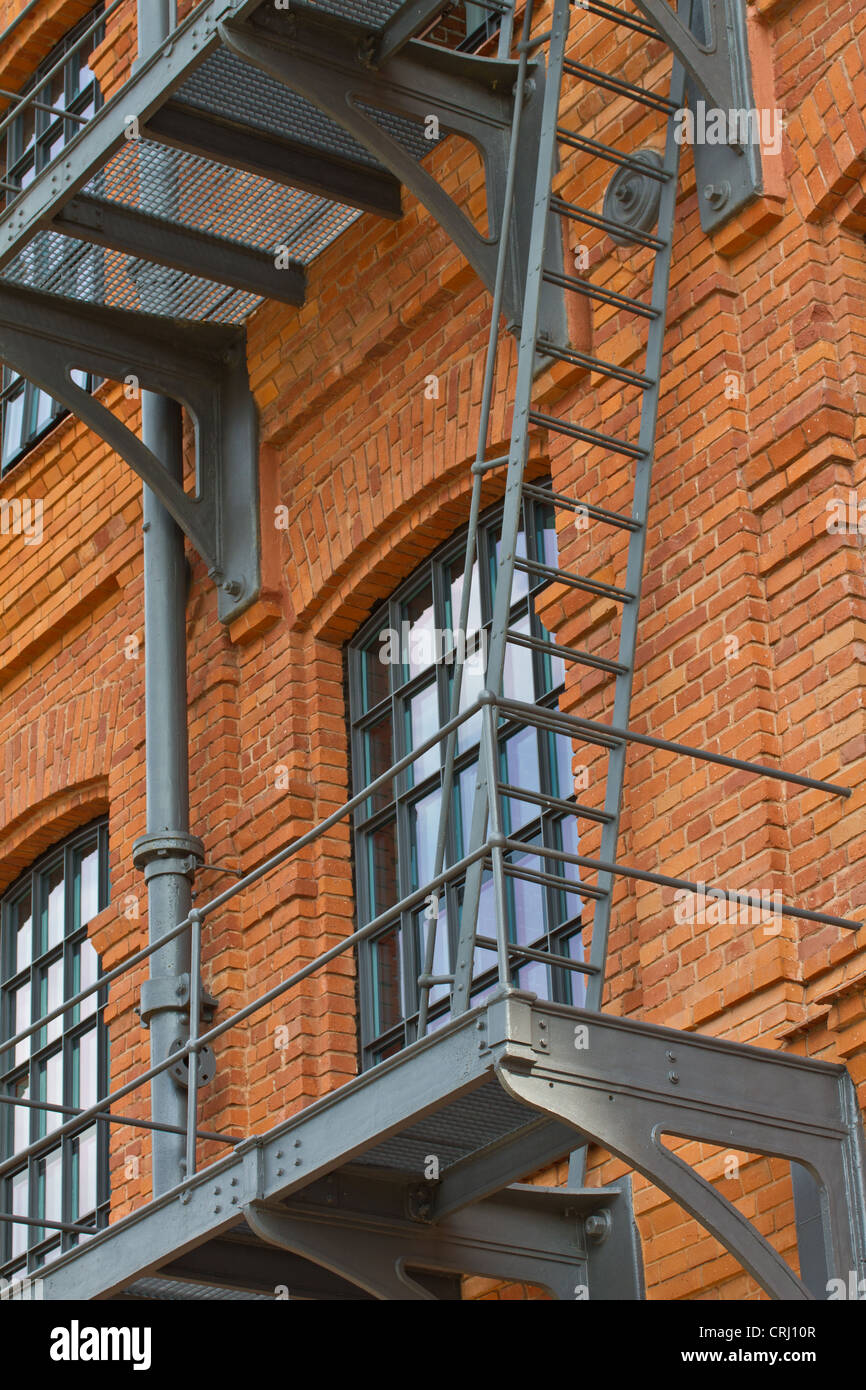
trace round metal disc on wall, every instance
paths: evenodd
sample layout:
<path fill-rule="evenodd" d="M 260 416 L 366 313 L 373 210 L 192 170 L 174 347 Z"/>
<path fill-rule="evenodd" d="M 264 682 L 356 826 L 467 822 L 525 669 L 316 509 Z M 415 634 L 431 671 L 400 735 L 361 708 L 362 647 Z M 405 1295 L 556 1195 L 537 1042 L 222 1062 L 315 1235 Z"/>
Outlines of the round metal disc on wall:
<path fill-rule="evenodd" d="M 651 176 L 646 176 L 634 169 L 622 167 L 614 174 L 605 193 L 602 215 L 608 220 L 619 224 L 624 228 L 621 233 L 611 231 L 610 235 L 615 244 L 624 246 L 634 244 L 637 239 L 628 232 L 651 234 L 655 229 L 658 219 L 661 191 L 661 181 Z M 659 169 L 663 168 L 663 160 L 657 151 L 651 148 L 644 148 L 629 157 L 634 161 L 640 161 Z"/>
<path fill-rule="evenodd" d="M 213 1079 L 216 1069 L 216 1063 L 214 1053 L 210 1047 L 206 1046 L 198 1053 L 198 1086 L 206 1085 Z M 178 1085 L 187 1088 L 189 1081 L 189 1059 L 186 1055 L 168 1070 Z M 175 1039 L 170 1048 L 170 1053 L 178 1051 L 185 1046 L 185 1040 Z"/>

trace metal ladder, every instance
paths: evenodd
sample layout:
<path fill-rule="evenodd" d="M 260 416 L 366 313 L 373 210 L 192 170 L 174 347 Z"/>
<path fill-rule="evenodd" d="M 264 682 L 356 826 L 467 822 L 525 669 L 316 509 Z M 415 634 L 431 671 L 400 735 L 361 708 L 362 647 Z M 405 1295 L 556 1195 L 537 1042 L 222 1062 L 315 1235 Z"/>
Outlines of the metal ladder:
<path fill-rule="evenodd" d="M 631 699 L 659 400 L 680 150 L 668 118 L 665 152 L 657 167 L 585 136 L 561 123 L 560 110 L 569 83 L 583 83 L 669 115 L 683 105 L 686 74 L 675 58 L 668 99 L 566 56 L 574 7 L 570 0 L 555 0 L 551 26 L 544 34 L 532 35 L 533 4 L 527 4 L 518 50 L 520 57 L 506 201 L 514 196 L 516 145 L 525 87 L 527 55 L 546 49 L 547 71 L 509 453 L 507 457 L 489 459 L 489 431 L 499 340 L 499 327 L 506 246 L 501 246 L 483 390 L 458 631 L 466 634 L 483 479 L 496 469 L 507 467 L 495 600 L 486 667 L 486 690 L 502 702 L 506 647 L 510 641 L 602 672 L 614 679 L 613 727 L 627 727 Z M 619 618 L 617 661 L 508 630 L 514 578 L 519 573 L 613 601 Z M 628 534 L 626 580 L 624 589 L 517 554 L 524 496 Z M 533 486 L 525 477 L 532 427 L 560 433 L 628 459 L 634 467 L 631 513 L 583 503 L 580 498 Z M 642 373 L 542 337 L 540 329 L 542 293 L 548 284 L 595 302 L 604 302 L 649 324 Z M 639 429 L 636 444 L 539 409 L 533 404 L 539 359 L 557 360 L 636 389 L 639 394 Z M 551 218 L 600 230 L 653 253 L 652 294 L 648 303 L 596 285 L 586 278 L 553 270 L 544 261 Z M 578 149 L 607 162 L 613 171 L 626 169 L 658 182 L 660 195 L 655 235 L 554 195 L 553 184 L 561 149 Z M 426 1032 L 430 988 L 451 982 L 454 1015 L 469 1008 L 484 859 L 477 860 L 468 868 L 453 976 L 433 975 L 439 900 L 432 900 L 420 986 L 419 1034 Z M 469 853 L 489 843 L 497 921 L 504 924 L 507 837 L 503 834 L 494 712 L 486 707 L 472 818 Z M 590 961 L 587 966 L 587 1008 L 601 1008 L 614 874 L 599 872 L 598 883 L 585 894 L 596 901 Z M 605 808 L 591 817 L 602 822 L 601 861 L 616 860 L 627 743 L 590 737 L 607 749 Z M 442 874 L 453 795 L 456 731 L 446 742 L 441 808 L 434 874 Z M 598 0 L 587 0 L 575 13 L 594 15 L 619 29 L 658 39 L 658 32 L 646 19 Z M 498 933 L 500 983 L 509 982 L 514 968 L 503 927 Z M 459 712 L 463 665 L 456 661 L 450 718 Z M 534 951 L 532 958 L 557 966 L 562 957 Z M 568 811 L 577 817 L 587 810 L 570 801 Z"/>

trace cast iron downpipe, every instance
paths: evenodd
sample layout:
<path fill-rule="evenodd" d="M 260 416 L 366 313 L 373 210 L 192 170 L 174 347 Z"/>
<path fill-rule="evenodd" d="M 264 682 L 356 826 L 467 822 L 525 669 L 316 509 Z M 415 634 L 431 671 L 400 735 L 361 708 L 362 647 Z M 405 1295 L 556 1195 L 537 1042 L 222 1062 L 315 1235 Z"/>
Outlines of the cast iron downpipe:
<path fill-rule="evenodd" d="M 188 725 L 186 677 L 186 614 L 187 582 L 183 532 L 146 485 L 143 494 L 146 721 L 146 833 L 134 845 L 133 860 L 144 871 L 148 894 L 149 941 L 155 943 L 189 914 L 193 872 L 204 856 L 201 842 L 190 834 Z M 141 1017 L 150 1030 L 151 1065 L 163 1060 L 176 1042 L 185 1043 L 189 1035 L 190 940 L 184 933 L 151 957 L 150 976 L 142 988 Z M 178 403 L 160 395 L 142 392 L 142 440 L 179 484 L 183 483 L 182 410 Z M 178 1183 L 185 1175 L 185 1143 L 183 1135 L 154 1131 L 152 1141 L 153 1192 L 155 1196 Z M 147 58 L 175 26 L 174 0 L 138 0 L 139 62 Z M 167 1070 L 151 1082 L 151 1117 L 158 1123 L 183 1127 L 186 1119 L 186 1091 Z M 146 301 L 147 285 L 139 285 Z"/>

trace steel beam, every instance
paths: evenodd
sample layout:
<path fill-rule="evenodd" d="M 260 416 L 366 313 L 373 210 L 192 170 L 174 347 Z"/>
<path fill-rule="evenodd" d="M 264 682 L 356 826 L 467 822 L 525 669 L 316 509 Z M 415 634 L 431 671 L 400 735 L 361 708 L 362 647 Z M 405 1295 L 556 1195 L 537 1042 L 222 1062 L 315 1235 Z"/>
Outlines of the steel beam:
<path fill-rule="evenodd" d="M 17 285 L 0 283 L 0 358 L 70 409 L 122 456 L 162 502 L 205 561 L 219 589 L 219 613 L 224 622 L 234 619 L 256 598 L 260 584 L 257 414 L 247 375 L 245 334 L 242 329 L 173 319 L 76 302 Z M 117 381 L 131 380 L 139 387 L 181 401 L 196 422 L 197 496 L 190 496 L 166 471 L 153 452 L 94 396 L 71 379 L 76 368 Z"/>
<path fill-rule="evenodd" d="M 398 1153 L 407 1157 L 392 1179 L 423 1185 L 424 1174 L 414 1155 L 425 1151 L 433 1122 L 463 1136 L 477 1108 L 489 1114 L 495 1078 L 507 1095 L 553 1123 L 578 1131 L 650 1178 L 719 1239 L 774 1297 L 804 1298 L 808 1292 L 767 1242 L 713 1187 L 666 1150 L 660 1139 L 667 1133 L 781 1157 L 807 1165 L 820 1186 L 828 1274 L 866 1276 L 866 1194 L 862 1126 L 849 1076 L 843 1067 L 543 1002 L 512 990 L 504 996 L 452 1022 L 262 1136 L 247 1141 L 197 1177 L 54 1261 L 43 1273 L 46 1299 L 109 1297 L 144 1274 L 162 1270 L 194 1248 L 233 1229 L 245 1207 L 300 1201 L 304 1188 L 349 1166 L 393 1164 Z M 510 1110 L 501 1117 L 501 1138 L 510 1135 L 519 1149 L 527 1137 Z M 403 1280 L 391 1265 L 389 1288 Z M 569 1191 L 557 1189 L 557 1199 L 568 1205 Z M 463 1217 L 455 1208 L 443 1224 Z M 491 1150 L 488 1139 L 475 1152 Z"/>
<path fill-rule="evenodd" d="M 356 1286 L 314 1263 L 256 1240 L 247 1227 L 212 1240 L 187 1252 L 158 1271 L 156 1277 L 221 1288 L 266 1294 L 276 1298 L 284 1287 L 290 1299 L 369 1301 L 371 1297 Z"/>
<path fill-rule="evenodd" d="M 0 268 L 26 247 L 36 229 L 47 225 L 67 200 L 100 172 L 128 137 L 128 118 L 132 113 L 142 125 L 221 43 L 219 27 L 224 20 L 242 20 L 260 5 L 262 0 L 201 0 L 172 34 L 172 41 L 139 64 L 127 82 L 123 83 L 89 122 L 85 124 L 46 169 L 38 173 L 26 190 L 0 216 Z"/>
<path fill-rule="evenodd" d="M 291 139 L 289 133 L 283 138 L 171 100 L 150 118 L 145 131 L 148 138 L 242 170 L 252 172 L 275 182 L 306 191 L 390 220 L 398 220 L 402 215 L 401 182 L 386 170 L 342 160 L 322 148 Z"/>
<path fill-rule="evenodd" d="M 431 1192 L 431 1220 L 438 1221 L 521 1179 L 565 1158 L 575 1146 L 575 1134 L 571 1127 L 541 1120 L 529 1126 L 518 1135 L 510 1134 L 498 1142 L 444 1169 L 440 1179 Z"/>
<path fill-rule="evenodd" d="M 341 25 L 321 14 L 291 14 L 289 27 L 281 14 L 263 9 L 252 24 L 226 23 L 221 30 L 227 46 L 239 57 L 297 93 L 349 133 L 414 194 L 440 224 L 491 291 L 495 283 L 498 246 L 501 235 L 514 112 L 512 95 L 518 66 L 514 60 L 479 57 L 412 40 L 372 73 Z M 455 133 L 471 141 L 483 153 L 487 186 L 489 235 L 484 237 L 433 176 L 372 114 L 376 111 L 392 112 L 424 124 L 434 114 L 441 134 Z M 517 184 L 502 301 L 509 326 L 517 326 L 522 315 L 532 213 L 530 181 Z M 536 159 L 544 86 L 544 66 L 533 60 L 514 156 L 519 167 L 532 168 Z M 542 299 L 542 332 L 552 344 L 568 341 L 562 291 L 546 284 Z M 546 251 L 549 268 L 561 271 L 563 262 L 561 227 L 551 218 Z"/>
<path fill-rule="evenodd" d="M 397 54 L 418 32 L 424 32 L 429 26 L 448 6 L 450 0 L 405 0 L 387 22 L 381 34 L 371 36 L 369 66 L 379 67 Z"/>
<path fill-rule="evenodd" d="M 276 268 L 274 254 L 187 226 L 180 222 L 147 214 L 138 209 L 82 193 L 71 199 L 52 223 L 57 231 L 79 240 L 126 252 L 133 256 L 258 295 L 299 307 L 305 302 L 306 270 L 302 264 L 293 264 L 284 269 Z"/>
<path fill-rule="evenodd" d="M 378 1299 L 409 1301 L 436 1298 L 415 1276 L 415 1270 L 459 1275 L 472 1274 L 507 1280 L 522 1280 L 544 1287 L 560 1299 L 574 1299 L 576 1288 L 588 1288 L 587 1257 L 581 1214 L 582 1194 L 531 1186 L 512 1187 L 432 1226 L 410 1218 L 411 1198 L 404 1185 L 346 1169 L 330 1181 L 312 1186 L 297 1198 L 278 1207 L 253 1204 L 245 1213 L 248 1224 L 262 1239 L 310 1259 L 354 1283 Z M 605 1202 L 597 1191 L 588 1197 L 595 1211 Z"/>

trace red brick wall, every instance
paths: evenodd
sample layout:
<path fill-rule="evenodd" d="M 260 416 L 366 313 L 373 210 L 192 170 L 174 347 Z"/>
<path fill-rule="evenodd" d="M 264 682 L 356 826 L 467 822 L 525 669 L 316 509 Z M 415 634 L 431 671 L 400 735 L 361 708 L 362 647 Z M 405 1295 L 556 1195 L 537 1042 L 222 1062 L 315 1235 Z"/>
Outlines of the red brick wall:
<path fill-rule="evenodd" d="M 855 916 L 863 913 L 864 606 L 861 537 L 827 534 L 827 501 L 865 487 L 861 441 L 866 345 L 864 296 L 865 20 L 857 3 L 753 3 L 753 52 L 761 102 L 782 106 L 788 124 L 782 156 L 765 167 L 767 196 L 712 239 L 700 231 L 692 157 L 685 151 L 633 714 L 633 727 L 844 782 L 855 790 L 846 803 L 647 752 L 630 754 L 620 855 L 627 864 L 746 889 L 776 890 L 800 904 Z M 247 869 L 336 808 L 348 795 L 342 646 L 376 604 L 467 516 L 489 300 L 442 232 L 408 194 L 404 219 L 394 226 L 366 216 L 312 266 L 306 307 L 262 306 L 249 323 L 249 368 L 261 415 L 265 596 L 227 633 L 217 620 L 215 595 L 195 555 L 188 617 L 193 830 L 204 838 L 208 861 Z M 93 928 L 108 967 L 146 940 L 146 893 L 131 864 L 131 842 L 144 830 L 143 667 L 127 639 L 143 637 L 139 483 L 80 425 L 67 421 L 1 481 L 0 494 L 44 499 L 46 541 L 37 548 L 5 536 L 0 544 L 0 735 L 5 773 L 0 794 L 0 888 L 49 844 L 107 807 L 110 818 L 112 901 Z M 624 882 L 616 892 L 608 1005 L 614 1012 L 847 1063 L 866 1103 L 866 963 L 861 938 L 788 921 L 778 937 L 753 927 L 677 924 L 672 893 Z M 217 1080 L 205 1094 L 204 1125 L 260 1132 L 355 1072 L 355 978 L 346 958 L 219 1043 Z M 349 835 L 342 827 L 206 925 L 205 983 L 220 999 L 219 1019 L 353 929 Z M 754 1298 L 757 1289 L 728 1255 L 655 1188 L 636 1180 L 650 1298 Z M 778 1164 L 745 1155 L 734 1179 L 726 1174 L 723 1154 L 695 1145 L 684 1152 L 794 1260 L 790 1184 Z M 628 473 L 540 432 L 533 440 L 533 470 L 615 507 L 627 498 Z M 664 49 L 633 36 L 615 51 L 592 16 L 575 14 L 575 38 L 586 58 L 662 88 L 668 66 Z M 629 424 L 629 405 L 611 388 L 560 370 L 540 383 L 541 398 L 604 429 Z M 146 1063 L 147 1039 L 134 1012 L 138 983 L 111 989 L 112 1082 L 120 1084 Z M 656 138 L 657 125 L 591 97 L 575 102 L 569 119 L 628 148 Z M 113 1133 L 115 1215 L 149 1195 L 148 1140 Z M 604 647 L 604 607 L 550 594 L 546 618 L 561 640 Z M 631 294 L 647 293 L 648 263 L 587 235 L 593 279 Z M 623 556 L 618 544 L 576 532 L 562 519 L 562 561 L 587 561 L 594 577 L 618 582 Z M 477 212 L 483 199 L 477 158 L 447 145 L 435 158 L 446 185 Z M 608 170 L 578 156 L 564 161 L 558 188 L 598 208 Z M 593 315 L 592 342 L 603 357 L 634 364 L 637 341 L 603 310 Z M 490 438 L 506 441 L 514 353 L 505 350 Z M 0 53 L 0 86 L 19 85 L 21 63 L 42 57 L 22 39 Z M 609 690 L 580 677 L 566 699 L 591 714 L 609 709 Z M 593 1152 L 589 1182 L 607 1181 L 622 1165 Z M 137 407 L 108 386 L 102 395 L 134 424 Z M 523 1291 L 475 1283 L 469 1296 L 516 1297 Z M 229 880 L 204 873 L 198 887 L 206 898 Z M 87 5 L 45 6 L 70 24 Z M 276 505 L 289 506 L 289 531 L 273 526 Z M 439 399 L 424 399 L 428 373 L 440 377 Z M 123 1102 L 147 1114 L 144 1092 Z"/>

